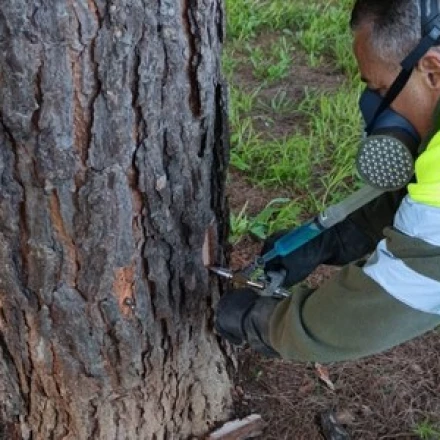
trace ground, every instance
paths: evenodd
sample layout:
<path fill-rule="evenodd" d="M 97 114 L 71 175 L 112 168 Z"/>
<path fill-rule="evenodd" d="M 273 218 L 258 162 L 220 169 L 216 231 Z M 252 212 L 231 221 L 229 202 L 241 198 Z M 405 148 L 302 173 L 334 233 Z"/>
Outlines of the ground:
<path fill-rule="evenodd" d="M 255 413 L 260 414 L 268 424 L 260 440 L 302 439 L 313 440 L 322 438 L 316 418 L 324 411 L 332 409 L 353 439 L 438 439 L 440 422 L 440 337 L 437 330 L 387 352 L 358 361 L 326 365 L 330 380 L 334 385 L 334 391 L 319 378 L 316 366 L 312 364 L 303 364 L 263 358 L 248 349 L 239 349 L 239 365 L 235 393 L 237 417 Z M 238 213 L 247 203 L 247 213 L 251 216 L 259 212 L 273 199 L 280 196 L 300 200 L 307 197 L 306 193 L 291 187 L 268 188 L 256 185 L 249 175 L 231 166 L 229 177 L 229 199 L 232 212 Z M 272 88 L 268 87 L 264 89 L 263 99 L 270 100 L 280 89 L 285 91 L 291 101 L 300 100 L 304 84 L 327 89 L 331 89 L 341 84 L 341 76 L 333 69 L 319 69 L 308 67 L 306 61 L 298 65 L 298 59 L 289 76 Z M 231 264 L 236 269 L 246 266 L 260 250 L 261 242 L 246 236 L 235 244 Z M 273 136 L 285 135 L 298 120 L 287 115 L 270 114 L 273 122 L 270 127 Z M 237 70 L 234 82 L 244 88 L 253 89 L 258 83 L 252 73 L 244 68 Z M 337 269 L 321 266 L 309 279 L 310 284 L 319 285 Z"/>
<path fill-rule="evenodd" d="M 384 353 L 354 362 L 335 363 L 325 366 L 335 389 L 331 389 L 320 379 L 314 364 L 305 364 L 264 358 L 248 349 L 238 349 L 239 367 L 235 389 L 236 410 L 239 417 L 255 413 L 261 414 L 267 424 L 266 429 L 260 440 L 317 440 L 322 438 L 317 420 L 320 414 L 328 410 L 334 411 L 352 439 L 366 440 L 405 439 L 440 439 L 440 433 L 433 426 L 440 422 L 440 336 L 437 330 Z M 245 267 L 260 250 L 261 243 L 245 237 L 235 248 L 232 257 L 232 268 Z M 272 197 L 269 191 L 266 200 L 264 191 L 249 187 L 242 183 L 238 192 L 232 188 L 241 179 L 236 175 L 231 183 L 230 196 L 234 205 L 234 192 L 240 200 L 246 198 L 250 206 L 264 206 Z M 318 285 L 331 275 L 336 268 L 321 266 L 310 276 L 308 282 L 312 285 Z"/>
<path fill-rule="evenodd" d="M 240 372 L 237 381 L 237 410 L 240 415 L 257 413 L 261 415 L 268 424 L 264 434 L 258 438 L 262 440 L 301 439 L 307 440 L 322 439 L 316 418 L 323 412 L 330 409 L 334 411 L 352 439 L 439 439 L 438 432 L 428 429 L 433 435 L 416 435 L 415 426 L 420 430 L 425 420 L 427 426 L 439 420 L 440 409 L 439 388 L 439 361 L 440 339 L 437 332 L 433 332 L 390 351 L 364 360 L 327 365 L 329 376 L 335 387 L 334 392 L 319 379 L 314 365 L 309 365 L 265 359 L 246 350 L 240 353 Z"/>

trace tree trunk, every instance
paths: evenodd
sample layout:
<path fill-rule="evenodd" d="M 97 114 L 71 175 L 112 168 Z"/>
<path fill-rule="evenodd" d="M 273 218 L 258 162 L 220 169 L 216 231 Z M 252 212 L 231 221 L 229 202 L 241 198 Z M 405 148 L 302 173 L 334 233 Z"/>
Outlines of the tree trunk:
<path fill-rule="evenodd" d="M 221 288 L 209 277 L 203 263 L 223 263 L 227 213 L 224 190 L 227 155 L 227 133 L 225 89 L 219 68 L 223 29 L 223 0 L 6 0 L 0 4 L 0 439 L 182 439 L 201 435 L 229 416 L 230 404 L 230 354 L 213 333 L 213 305 Z"/>

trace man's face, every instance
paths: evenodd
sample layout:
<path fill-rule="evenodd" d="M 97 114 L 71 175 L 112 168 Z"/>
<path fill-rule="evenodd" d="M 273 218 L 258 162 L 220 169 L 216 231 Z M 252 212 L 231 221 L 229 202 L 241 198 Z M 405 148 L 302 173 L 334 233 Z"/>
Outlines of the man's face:
<path fill-rule="evenodd" d="M 440 93 L 428 86 L 429 82 L 426 77 L 427 73 L 416 68 L 404 88 L 391 105 L 392 109 L 410 121 L 421 137 L 426 136 L 430 129 L 432 121 L 432 116 Z M 397 62 L 387 62 L 380 58 L 374 50 L 370 43 L 370 25 L 364 25 L 355 30 L 354 35 L 354 42 L 353 46 L 361 77 L 368 87 L 376 91 L 383 96 L 384 96 L 399 73 L 401 68 Z"/>

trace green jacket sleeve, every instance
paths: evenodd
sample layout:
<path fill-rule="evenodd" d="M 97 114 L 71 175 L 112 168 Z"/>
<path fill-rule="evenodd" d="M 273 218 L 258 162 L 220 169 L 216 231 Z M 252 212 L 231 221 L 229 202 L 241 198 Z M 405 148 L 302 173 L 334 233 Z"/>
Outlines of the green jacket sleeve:
<path fill-rule="evenodd" d="M 271 316 L 269 324 L 269 340 L 274 349 L 284 358 L 302 361 L 332 362 L 354 359 L 380 352 L 417 336 L 440 325 L 440 315 L 418 311 L 397 300 L 386 292 L 374 281 L 364 274 L 360 266 L 352 264 L 339 271 L 338 275 L 318 289 L 313 290 L 300 286 L 296 288 L 291 296 L 278 304 Z"/>

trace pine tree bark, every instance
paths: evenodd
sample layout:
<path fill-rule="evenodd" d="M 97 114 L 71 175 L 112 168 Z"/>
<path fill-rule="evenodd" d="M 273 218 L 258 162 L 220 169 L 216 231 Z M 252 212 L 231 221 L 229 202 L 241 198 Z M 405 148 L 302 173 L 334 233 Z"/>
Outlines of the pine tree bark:
<path fill-rule="evenodd" d="M 222 0 L 7 0 L 0 5 L 0 439 L 182 439 L 200 436 L 228 417 L 231 406 L 230 354 L 213 332 L 213 306 L 221 289 L 204 268 L 203 250 L 209 238 L 211 259 L 223 263 L 227 212 L 224 189 L 227 160 L 227 133 L 225 89 L 220 72 L 220 53 L 224 30 Z"/>

